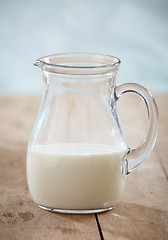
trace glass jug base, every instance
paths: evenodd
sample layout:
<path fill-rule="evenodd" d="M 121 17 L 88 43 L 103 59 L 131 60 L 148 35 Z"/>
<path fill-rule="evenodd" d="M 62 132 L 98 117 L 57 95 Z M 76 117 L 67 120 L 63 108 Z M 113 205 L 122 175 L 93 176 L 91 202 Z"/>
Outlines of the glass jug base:
<path fill-rule="evenodd" d="M 44 210 L 46 210 L 52 212 L 59 213 L 74 214 L 88 214 L 99 213 L 109 211 L 115 208 L 115 206 L 113 207 L 101 209 L 97 209 L 83 210 L 72 210 L 62 209 L 50 208 L 39 205 L 40 208 Z"/>

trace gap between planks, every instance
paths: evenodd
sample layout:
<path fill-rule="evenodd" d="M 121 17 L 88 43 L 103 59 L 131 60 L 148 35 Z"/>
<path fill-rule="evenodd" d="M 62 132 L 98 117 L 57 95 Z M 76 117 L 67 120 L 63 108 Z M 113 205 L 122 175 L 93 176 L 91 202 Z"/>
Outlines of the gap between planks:
<path fill-rule="evenodd" d="M 155 151 L 157 158 L 162 170 L 165 177 L 168 182 L 168 174 L 165 168 L 161 157 L 158 151 L 156 145 L 155 147 Z M 100 235 L 100 239 L 103 240 L 105 239 L 103 235 L 103 233 L 99 219 L 97 214 L 95 214 L 95 217 L 98 229 Z"/>
<path fill-rule="evenodd" d="M 104 240 L 104 238 L 100 224 L 97 214 L 95 214 L 95 217 L 97 225 L 99 232 L 101 240 Z"/>

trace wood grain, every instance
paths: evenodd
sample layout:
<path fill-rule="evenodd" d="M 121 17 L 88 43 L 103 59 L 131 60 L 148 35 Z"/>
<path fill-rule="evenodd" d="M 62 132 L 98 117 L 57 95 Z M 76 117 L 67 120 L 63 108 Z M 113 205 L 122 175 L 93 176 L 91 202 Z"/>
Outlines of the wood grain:
<path fill-rule="evenodd" d="M 167 179 L 168 181 L 168 99 L 167 95 L 164 95 L 160 96 L 156 96 L 156 99 L 159 111 L 159 132 L 156 146 L 157 152 L 157 157 L 160 162 L 164 172 Z"/>
<path fill-rule="evenodd" d="M 165 114 L 168 103 L 168 96 L 156 96 L 156 99 L 160 114 L 160 127 L 157 141 L 154 149 L 149 157 L 129 175 L 128 175 L 124 194 L 123 195 L 122 202 L 112 211 L 105 214 L 98 214 L 98 216 L 104 239 L 160 239 L 168 240 L 168 180 L 166 176 L 168 164 L 167 157 L 168 151 L 167 146 L 167 118 L 168 114 Z M 136 97 L 129 96 L 121 104 L 121 120 L 123 124 L 123 129 L 125 133 L 127 142 L 132 146 L 136 147 L 141 141 L 145 133 L 147 121 L 145 114 L 145 109 Z M 129 110 L 129 114 L 122 114 L 128 109 L 134 109 L 134 112 Z M 136 106 L 139 106 L 137 110 Z"/>
<path fill-rule="evenodd" d="M 106 214 L 100 214 L 98 215 L 103 234 L 106 239 L 161 239 L 168 239 L 168 183 L 163 172 L 158 160 L 156 157 L 156 149 L 147 160 L 138 167 L 130 174 L 127 177 L 126 185 L 121 204 L 118 205 L 115 210 L 110 212 Z M 114 237 L 116 233 L 118 230 L 118 238 Z"/>
<path fill-rule="evenodd" d="M 151 239 L 155 239 L 159 240 L 162 239 L 166 240 L 168 236 L 167 230 L 168 230 L 167 222 L 168 220 L 168 215 L 166 211 L 155 209 L 151 207 L 145 207 L 137 204 L 124 202 L 120 202 L 117 207 L 117 208 L 110 212 L 104 213 L 98 215 L 102 230 L 103 238 L 107 240 L 109 239 L 111 240 L 122 239 L 126 240 L 139 239 L 147 240 Z"/>
<path fill-rule="evenodd" d="M 1 114 L 0 118 L 1 122 L 0 133 L 0 207 L 0 240 L 24 240 L 22 239 L 30 240 L 39 239 L 43 240 L 56 239 L 100 239 L 98 228 L 94 214 L 85 216 L 79 215 L 74 215 L 56 214 L 47 212 L 38 208 L 32 200 L 29 194 L 27 185 L 25 164 L 27 143 L 29 138 L 40 103 L 40 97 L 2 97 L 0 101 Z"/>
<path fill-rule="evenodd" d="M 25 165 L 26 151 L 28 141 L 39 107 L 41 98 L 37 96 L 22 96 L 18 97 L 14 96 L 12 97 L 0 97 L 0 165 L 0 240 L 11 240 L 58 239 L 101 239 L 96 219 L 94 215 L 77 215 L 55 214 L 47 212 L 38 208 L 32 201 L 27 188 Z M 102 239 L 114 239 L 119 240 L 124 239 L 168 239 L 168 181 L 167 177 L 168 171 L 168 129 L 167 125 L 168 121 L 168 114 L 166 110 L 168 107 L 168 95 L 156 95 L 156 100 L 158 105 L 160 117 L 160 125 L 157 143 L 152 153 L 149 158 L 130 174 L 127 177 L 126 187 L 123 195 L 122 200 L 114 210 L 102 214 L 98 214 L 98 220 L 103 235 Z M 146 131 L 147 118 L 144 103 L 134 96 L 128 96 L 120 100 L 118 108 L 123 129 L 128 145 L 135 147 L 141 142 Z"/>

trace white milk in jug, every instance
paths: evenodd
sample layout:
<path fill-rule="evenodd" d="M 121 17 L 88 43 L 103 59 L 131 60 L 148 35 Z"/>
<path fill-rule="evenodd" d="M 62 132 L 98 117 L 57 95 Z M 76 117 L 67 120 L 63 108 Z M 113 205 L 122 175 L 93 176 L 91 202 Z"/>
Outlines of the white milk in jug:
<path fill-rule="evenodd" d="M 121 147 L 116 146 L 84 144 L 70 144 L 47 145 L 30 147 L 27 154 L 27 176 L 30 193 L 34 201 L 39 205 L 47 208 L 81 210 L 88 209 L 99 209 L 113 207 L 119 202 L 124 187 L 125 177 L 122 173 L 122 165 L 123 159 L 126 149 Z"/>

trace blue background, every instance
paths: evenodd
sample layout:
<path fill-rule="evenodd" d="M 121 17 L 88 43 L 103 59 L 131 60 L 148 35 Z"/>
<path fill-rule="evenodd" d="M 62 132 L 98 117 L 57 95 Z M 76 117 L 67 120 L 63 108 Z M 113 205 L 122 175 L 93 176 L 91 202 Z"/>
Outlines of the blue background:
<path fill-rule="evenodd" d="M 117 78 L 117 84 L 128 82 L 136 82 L 145 86 L 153 92 L 159 92 L 163 93 L 168 92 L 168 0 L 122 0 L 118 1 L 110 0 L 59 0 L 50 0 L 46 1 L 38 0 L 21 1 L 17 0 L 13 1 L 6 0 L 0 2 L 0 94 L 32 94 L 41 93 L 42 87 L 42 78 L 40 69 L 33 67 L 33 63 L 37 58 L 54 53 L 69 52 L 92 52 L 110 54 L 119 57 L 122 63 Z"/>

